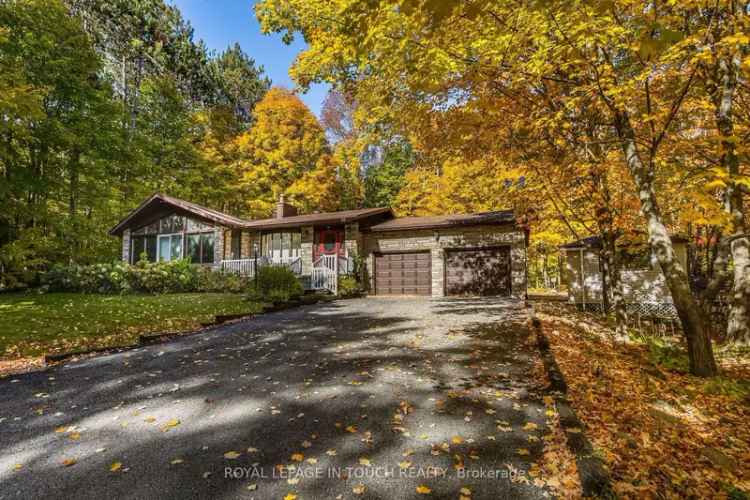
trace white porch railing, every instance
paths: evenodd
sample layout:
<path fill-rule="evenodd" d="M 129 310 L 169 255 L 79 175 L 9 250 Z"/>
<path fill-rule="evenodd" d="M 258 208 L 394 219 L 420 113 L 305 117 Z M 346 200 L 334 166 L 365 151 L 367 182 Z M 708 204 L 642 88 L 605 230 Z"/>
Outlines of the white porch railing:
<path fill-rule="evenodd" d="M 241 276 L 249 276 L 251 277 L 255 275 L 256 267 L 256 259 L 236 259 L 234 260 L 223 260 L 221 264 L 221 269 L 226 272 L 237 274 Z"/>
<path fill-rule="evenodd" d="M 315 267 L 312 269 L 311 280 L 311 288 L 315 290 L 327 290 L 334 294 L 337 294 L 338 277 L 337 272 L 326 267 Z"/>
<path fill-rule="evenodd" d="M 337 255 L 323 255 L 313 262 L 311 278 L 311 289 L 322 289 L 327 290 L 336 295 L 338 288 L 339 261 Z"/>
<path fill-rule="evenodd" d="M 313 268 L 320 267 L 326 268 L 330 270 L 337 270 L 337 255 L 321 255 L 315 260 L 313 264 Z"/>
<path fill-rule="evenodd" d="M 282 265 L 287 267 L 297 275 L 302 275 L 302 262 L 301 257 L 295 257 L 269 258 L 264 257 L 256 259 L 245 259 L 223 260 L 220 268 L 224 271 L 250 277 L 254 277 L 257 268 L 269 265 Z"/>
<path fill-rule="evenodd" d="M 337 271 L 340 274 L 348 274 L 353 272 L 353 260 L 348 255 L 344 256 L 330 255 L 322 255 L 313 263 L 313 267 L 324 267 L 328 269 Z"/>
<path fill-rule="evenodd" d="M 353 259 L 347 255 L 338 258 L 338 270 L 339 274 L 349 274 L 354 272 L 354 266 Z"/>
<path fill-rule="evenodd" d="M 282 265 L 287 267 L 291 270 L 297 275 L 302 275 L 302 262 L 301 257 L 297 256 L 298 257 L 284 257 L 278 258 L 268 259 L 269 264 L 274 265 Z"/>

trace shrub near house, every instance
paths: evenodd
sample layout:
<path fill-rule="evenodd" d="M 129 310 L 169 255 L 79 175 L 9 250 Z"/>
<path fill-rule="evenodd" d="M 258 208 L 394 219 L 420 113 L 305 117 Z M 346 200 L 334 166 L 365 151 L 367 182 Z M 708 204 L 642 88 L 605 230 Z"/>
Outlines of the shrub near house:
<path fill-rule="evenodd" d="M 299 298 L 304 292 L 302 285 L 293 272 L 286 267 L 273 265 L 259 268 L 256 279 L 252 280 L 249 289 L 249 294 L 250 300 L 254 300 L 274 303 L 279 302 L 285 302 Z"/>
<path fill-rule="evenodd" d="M 246 280 L 238 276 L 191 264 L 187 259 L 163 262 L 149 262 L 142 260 L 133 265 L 119 262 L 84 266 L 73 265 L 69 266 L 56 266 L 43 276 L 43 282 L 50 292 L 106 293 L 120 294 L 129 293 L 168 293 L 191 292 L 241 292 L 247 287 Z"/>

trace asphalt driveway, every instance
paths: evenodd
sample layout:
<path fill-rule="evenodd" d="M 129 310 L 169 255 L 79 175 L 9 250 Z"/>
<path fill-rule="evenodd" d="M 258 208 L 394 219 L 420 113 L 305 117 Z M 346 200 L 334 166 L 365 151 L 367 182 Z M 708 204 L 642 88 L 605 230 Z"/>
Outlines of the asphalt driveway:
<path fill-rule="evenodd" d="M 528 470 L 541 456 L 546 429 L 543 403 L 529 374 L 538 356 L 527 344 L 526 313 L 518 302 L 500 299 L 391 299 L 375 298 L 333 302 L 266 315 L 167 343 L 66 364 L 49 370 L 0 380 L 0 498 L 284 498 L 291 499 L 356 498 L 460 498 L 485 499 L 545 497 L 548 492 L 535 486 Z"/>

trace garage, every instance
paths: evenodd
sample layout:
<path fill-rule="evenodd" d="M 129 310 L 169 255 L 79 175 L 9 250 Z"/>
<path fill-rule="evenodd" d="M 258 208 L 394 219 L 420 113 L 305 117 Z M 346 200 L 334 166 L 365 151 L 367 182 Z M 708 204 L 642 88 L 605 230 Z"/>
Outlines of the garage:
<path fill-rule="evenodd" d="M 445 259 L 446 267 L 445 285 L 447 295 L 509 296 L 511 291 L 510 249 L 507 245 L 503 247 L 458 249 L 446 250 Z"/>
<path fill-rule="evenodd" d="M 375 289 L 377 295 L 421 295 L 428 296 L 432 295 L 431 284 L 431 260 L 430 251 L 425 252 L 375 254 Z"/>

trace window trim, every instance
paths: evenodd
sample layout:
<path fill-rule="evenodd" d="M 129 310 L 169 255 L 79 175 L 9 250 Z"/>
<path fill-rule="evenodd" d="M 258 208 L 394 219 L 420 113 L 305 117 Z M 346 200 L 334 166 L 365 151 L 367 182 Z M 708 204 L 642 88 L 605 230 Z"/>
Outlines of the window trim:
<path fill-rule="evenodd" d="M 260 235 L 260 247 L 261 255 L 267 258 L 272 258 L 276 257 L 285 258 L 295 258 L 301 256 L 301 229 L 283 229 L 281 230 L 272 230 L 262 231 Z M 288 243 L 287 247 L 284 243 Z M 278 243 L 278 248 L 275 247 Z"/>
<path fill-rule="evenodd" d="M 193 262 L 190 256 L 191 263 L 199 265 L 208 264 L 215 264 L 216 260 L 215 256 L 216 246 L 216 235 L 214 231 L 203 231 L 199 232 L 184 233 L 185 250 L 184 251 L 186 255 L 189 236 L 198 236 L 198 262 Z M 210 261 L 206 260 L 206 255 L 204 255 L 204 236 L 209 237 L 213 239 L 213 249 L 210 253 Z"/>
<path fill-rule="evenodd" d="M 177 233 L 157 234 L 157 262 L 170 262 L 177 259 L 173 258 L 172 253 L 172 238 L 178 235 L 181 239 L 180 252 L 180 259 L 184 257 L 185 249 L 185 232 L 181 233 Z M 161 254 L 160 250 L 161 246 L 160 242 L 162 238 L 169 238 L 170 246 L 170 258 L 167 260 L 162 260 Z"/>

